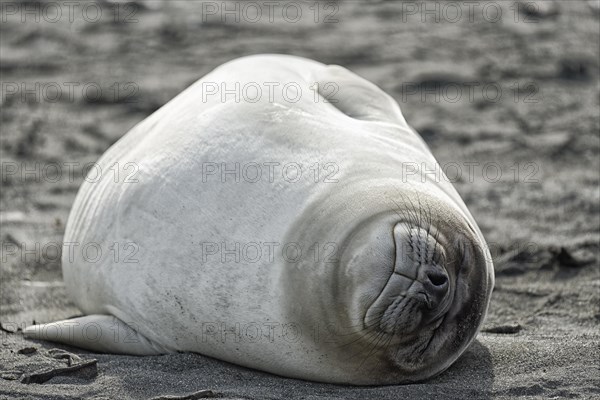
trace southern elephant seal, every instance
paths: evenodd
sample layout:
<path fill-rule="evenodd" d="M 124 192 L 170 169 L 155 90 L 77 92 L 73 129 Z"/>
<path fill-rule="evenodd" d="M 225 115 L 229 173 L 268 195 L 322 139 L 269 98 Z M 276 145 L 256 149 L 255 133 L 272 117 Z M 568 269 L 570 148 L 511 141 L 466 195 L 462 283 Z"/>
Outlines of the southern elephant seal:
<path fill-rule="evenodd" d="M 101 352 L 146 355 L 174 352 L 194 352 L 285 376 L 324 382 L 362 384 L 393 384 L 423 380 L 448 368 L 474 339 L 488 306 L 494 281 L 492 261 L 479 228 L 451 183 L 419 171 L 440 168 L 424 141 L 408 126 L 396 102 L 376 86 L 339 66 L 330 66 L 294 56 L 260 55 L 229 61 L 201 79 L 135 127 L 104 154 L 98 164 L 103 171 L 118 163 L 135 165 L 137 174 L 129 181 L 106 174 L 93 182 L 84 182 L 76 198 L 65 231 L 62 264 L 64 279 L 69 295 L 86 316 L 27 328 L 25 336 L 65 343 Z M 95 243 L 102 251 L 91 259 L 72 245 Z M 116 246 L 132 258 L 109 250 Z M 418 173 L 402 173 L 405 164 Z"/>

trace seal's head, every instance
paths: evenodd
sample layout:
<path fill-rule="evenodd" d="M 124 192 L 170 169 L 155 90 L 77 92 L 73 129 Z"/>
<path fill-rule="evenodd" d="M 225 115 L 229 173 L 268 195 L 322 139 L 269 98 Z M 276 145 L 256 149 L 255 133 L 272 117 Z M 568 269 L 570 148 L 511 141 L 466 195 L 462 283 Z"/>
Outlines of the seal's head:
<path fill-rule="evenodd" d="M 301 224 L 296 225 L 290 240 L 312 249 L 316 245 L 335 244 L 335 257 L 323 254 L 318 258 L 287 266 L 282 273 L 283 290 L 289 301 L 287 305 L 288 319 L 300 323 L 305 331 L 320 331 L 306 346 L 308 354 L 318 354 L 319 360 L 328 360 L 327 381 L 361 384 L 393 384 L 424 380 L 444 371 L 460 356 L 475 337 L 486 313 L 493 285 L 493 266 L 483 238 L 468 211 L 450 200 L 425 193 L 398 194 L 390 202 L 390 192 L 371 187 L 369 191 L 357 194 L 363 197 L 358 206 L 336 199 L 349 195 L 343 191 L 332 194 L 329 201 L 319 203 L 305 214 Z"/>
<path fill-rule="evenodd" d="M 392 377 L 391 381 L 415 381 L 427 378 L 442 371 L 458 358 L 475 336 L 487 309 L 493 283 L 490 272 L 491 264 L 481 237 L 462 214 L 450 208 L 432 209 L 422 204 L 417 207 L 406 208 L 398 213 L 384 213 L 373 216 L 359 225 L 345 243 L 339 265 L 340 277 L 353 282 L 341 290 L 343 298 L 350 299 L 349 315 L 355 316 L 354 322 L 349 325 L 353 331 L 350 335 L 360 337 L 363 348 L 357 353 L 362 365 L 381 369 L 381 363 L 388 364 Z"/>

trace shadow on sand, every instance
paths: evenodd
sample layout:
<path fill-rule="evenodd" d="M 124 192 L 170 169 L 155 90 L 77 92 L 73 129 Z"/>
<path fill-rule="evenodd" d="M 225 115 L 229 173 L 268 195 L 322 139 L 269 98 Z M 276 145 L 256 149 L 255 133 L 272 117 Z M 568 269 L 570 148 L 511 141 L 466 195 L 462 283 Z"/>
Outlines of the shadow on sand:
<path fill-rule="evenodd" d="M 160 387 L 165 393 L 148 392 L 147 395 L 182 395 L 205 389 L 213 390 L 219 396 L 229 398 L 263 398 L 267 399 L 290 398 L 315 399 L 377 399 L 422 398 L 433 399 L 437 398 L 478 399 L 490 398 L 494 381 L 493 367 L 490 350 L 476 340 L 459 360 L 446 371 L 437 377 L 423 383 L 387 386 L 350 386 L 316 383 L 287 378 L 248 369 L 196 354 L 186 353 L 155 357 L 144 357 L 142 363 L 138 357 L 99 355 L 99 365 L 118 364 L 117 370 L 127 369 L 127 374 L 120 373 L 118 378 L 122 383 L 121 387 L 134 398 L 156 386 L 155 379 L 161 380 Z M 107 375 L 112 375 L 113 371 L 106 371 Z M 101 360 L 109 357 L 113 360 Z"/>

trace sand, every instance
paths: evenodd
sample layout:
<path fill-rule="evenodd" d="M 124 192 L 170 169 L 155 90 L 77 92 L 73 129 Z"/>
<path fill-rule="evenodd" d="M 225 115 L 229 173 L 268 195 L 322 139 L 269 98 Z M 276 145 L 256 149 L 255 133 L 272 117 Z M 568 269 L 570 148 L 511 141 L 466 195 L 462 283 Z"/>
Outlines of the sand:
<path fill-rule="evenodd" d="M 466 7 L 458 20 L 445 3 L 428 2 L 428 7 L 440 6 L 439 23 L 427 16 L 422 23 L 421 2 L 340 2 L 336 8 L 321 2 L 317 24 L 305 5 L 303 17 L 295 24 L 276 13 L 274 21 L 222 20 L 197 2 L 135 2 L 115 19 L 109 12 L 116 2 L 102 1 L 103 16 L 98 23 L 76 11 L 71 24 L 65 7 L 57 23 L 27 15 L 23 24 L 19 12 L 35 3 L 15 2 L 16 11 L 3 7 L 0 46 L 2 83 L 1 132 L 2 185 L 0 204 L 2 252 L 0 292 L 0 398 L 57 399 L 146 399 L 163 396 L 259 399 L 526 398 L 592 398 L 600 396 L 599 172 L 600 168 L 599 15 L 597 1 L 538 2 L 534 9 L 509 1 L 478 3 L 471 20 Z M 194 81 L 226 60 L 254 53 L 288 53 L 346 66 L 379 85 L 399 102 L 407 120 L 423 136 L 463 197 L 491 246 L 496 268 L 496 286 L 483 330 L 466 353 L 447 372 L 426 382 L 406 386 L 364 387 L 328 385 L 288 379 L 235 366 L 192 353 L 142 358 L 89 353 L 75 348 L 25 340 L 17 328 L 79 314 L 65 292 L 56 250 L 86 163 L 94 161 L 124 133 Z M 49 82 L 62 89 L 62 98 L 54 99 Z M 57 179 L 48 165 L 59 165 L 64 175 Z M 492 11 L 503 10 L 497 22 Z M 463 92 L 456 100 L 457 83 Z M 68 368 L 86 363 L 76 371 Z"/>

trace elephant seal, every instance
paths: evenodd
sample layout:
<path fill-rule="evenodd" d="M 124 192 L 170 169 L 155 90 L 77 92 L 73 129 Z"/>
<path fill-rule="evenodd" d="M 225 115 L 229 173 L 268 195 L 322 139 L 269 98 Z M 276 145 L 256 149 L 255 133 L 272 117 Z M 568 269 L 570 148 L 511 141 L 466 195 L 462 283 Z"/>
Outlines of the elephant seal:
<path fill-rule="evenodd" d="M 474 338 L 486 313 L 493 285 L 493 265 L 483 237 L 469 211 L 449 181 L 426 172 L 440 168 L 422 138 L 408 126 L 396 102 L 375 85 L 342 68 L 292 56 L 260 55 L 229 61 L 201 79 L 135 127 L 107 151 L 97 163 L 103 172 L 114 166 L 134 165 L 137 173 L 128 181 L 109 174 L 84 182 L 76 198 L 66 228 L 62 260 L 63 275 L 68 293 L 86 316 L 27 328 L 26 337 L 56 341 L 100 352 L 145 355 L 179 352 L 195 352 L 255 369 L 306 380 L 364 385 L 407 383 L 426 379 L 450 367 Z"/>

